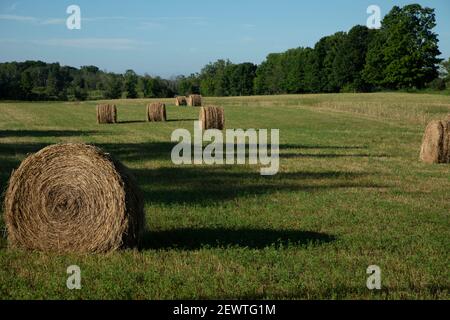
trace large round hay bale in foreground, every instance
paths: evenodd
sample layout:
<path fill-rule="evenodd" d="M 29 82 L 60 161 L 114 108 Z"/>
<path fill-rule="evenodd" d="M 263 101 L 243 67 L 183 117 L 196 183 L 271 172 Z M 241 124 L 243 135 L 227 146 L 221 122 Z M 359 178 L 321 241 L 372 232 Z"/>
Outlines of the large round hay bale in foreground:
<path fill-rule="evenodd" d="M 83 144 L 60 144 L 47 147 L 32 155 L 28 156 L 11 176 L 5 198 L 5 220 L 8 236 L 9 247 L 37 250 L 49 252 L 79 252 L 83 253 L 106 252 L 125 247 L 137 245 L 144 229 L 144 217 L 142 196 L 133 177 L 124 166 L 96 147 Z"/>
<path fill-rule="evenodd" d="M 152 103 L 148 105 L 147 106 L 147 121 L 152 122 L 156 122 L 165 121 L 167 120 L 165 104 L 164 103 L 156 102 L 157 103 Z"/>
<path fill-rule="evenodd" d="M 96 106 L 97 118 L 97 123 L 100 124 L 104 124 L 117 123 L 117 109 L 115 105 L 107 104 L 101 104 Z"/>
<path fill-rule="evenodd" d="M 223 108 L 218 107 L 214 106 L 207 106 L 201 108 L 199 116 L 200 125 L 203 130 L 213 129 L 224 130 L 225 121 L 224 112 Z"/>
<path fill-rule="evenodd" d="M 190 95 L 187 100 L 188 106 L 202 106 L 202 96 L 197 94 L 193 94 L 195 95 Z"/>
<path fill-rule="evenodd" d="M 175 99 L 175 105 L 178 106 L 185 106 L 187 105 L 187 101 L 185 96 L 177 96 Z"/>
<path fill-rule="evenodd" d="M 435 120 L 430 122 L 426 128 L 421 148 L 420 155 L 420 160 L 426 163 L 450 163 L 450 156 L 449 152 L 450 142 L 450 121 L 443 121 Z"/>

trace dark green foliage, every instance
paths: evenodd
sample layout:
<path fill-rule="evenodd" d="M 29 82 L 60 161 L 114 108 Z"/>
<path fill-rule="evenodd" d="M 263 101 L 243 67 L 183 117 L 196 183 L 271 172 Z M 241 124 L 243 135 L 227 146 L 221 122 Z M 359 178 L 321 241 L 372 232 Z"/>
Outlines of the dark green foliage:
<path fill-rule="evenodd" d="M 122 81 L 121 77 L 113 74 L 111 74 L 106 84 L 105 97 L 105 98 L 112 99 L 117 99 L 121 97 L 122 93 Z"/>
<path fill-rule="evenodd" d="M 201 94 L 207 96 L 223 96 L 227 95 L 229 84 L 229 80 L 226 75 L 226 69 L 232 65 L 230 61 L 218 60 L 217 62 L 206 65 L 202 70 L 200 76 L 200 82 Z"/>
<path fill-rule="evenodd" d="M 341 47 L 346 35 L 342 32 L 338 32 L 331 36 L 323 37 L 315 46 L 313 52 L 309 56 L 308 63 L 306 68 L 305 83 L 306 84 L 305 89 L 310 92 L 316 93 L 321 92 L 337 92 L 340 90 L 333 81 L 332 77 L 333 75 L 333 67 L 334 61 L 337 56 L 338 48 Z"/>
<path fill-rule="evenodd" d="M 176 80 L 176 81 L 178 85 L 178 94 L 186 96 L 192 93 L 193 94 L 200 94 L 200 84 L 199 75 L 197 74 L 191 74 L 191 75 L 187 77 L 183 76 L 179 76 Z"/>
<path fill-rule="evenodd" d="M 253 85 L 254 79 L 256 75 L 257 66 L 251 63 L 243 63 L 239 64 L 232 64 L 225 70 L 225 74 L 228 79 L 228 95 L 233 96 L 247 96 L 253 94 Z"/>
<path fill-rule="evenodd" d="M 437 69 L 439 51 L 437 36 L 433 31 L 435 25 L 435 18 L 434 9 L 423 8 L 419 5 L 409 5 L 402 8 L 396 7 L 383 19 L 381 30 L 370 30 L 364 26 L 355 26 L 348 33 L 338 32 L 333 35 L 324 37 L 317 42 L 313 49 L 305 48 L 292 49 L 282 53 L 269 54 L 266 59 L 258 68 L 255 83 L 255 93 L 260 94 L 339 92 L 365 92 L 377 88 L 384 89 L 423 88 L 425 84 L 430 82 L 438 76 Z M 449 68 L 449 61 L 442 69 Z M 448 70 L 445 77 L 448 80 Z"/>
<path fill-rule="evenodd" d="M 431 30 L 436 26 L 434 9 L 424 8 L 417 4 L 412 4 L 402 8 L 395 6 L 385 17 L 382 22 L 382 27 L 370 44 L 364 74 L 365 80 L 375 85 L 392 89 L 411 88 L 423 88 L 426 83 L 431 81 L 438 76 L 438 69 L 437 64 L 441 61 L 437 57 L 439 53 L 437 35 Z"/>
<path fill-rule="evenodd" d="M 442 62 L 440 66 L 440 76 L 446 83 L 450 83 L 450 58 L 448 58 L 448 60 Z"/>
<path fill-rule="evenodd" d="M 336 91 L 340 89 L 341 91 L 362 92 L 370 90 L 370 84 L 363 79 L 362 74 L 366 61 L 366 57 L 369 44 L 376 32 L 376 30 L 371 30 L 364 26 L 354 26 L 345 36 L 338 46 L 336 55 L 334 60 L 330 79 L 331 85 Z"/>
<path fill-rule="evenodd" d="M 79 69 L 59 65 L 58 63 L 50 64 L 39 61 L 0 63 L 0 99 L 17 100 L 86 100 L 90 98 L 100 99 L 104 98 L 113 99 L 120 98 L 124 95 L 129 98 L 146 97 L 173 97 L 176 92 L 176 81 L 166 80 L 159 78 L 153 78 L 147 75 L 143 77 L 139 76 L 132 70 L 128 70 L 124 75 L 105 72 L 94 66 L 83 66 Z"/>
<path fill-rule="evenodd" d="M 133 70 L 127 70 L 124 76 L 124 90 L 126 93 L 126 97 L 132 99 L 137 98 L 137 89 L 138 77 L 136 74 Z"/>
<path fill-rule="evenodd" d="M 270 54 L 267 58 L 258 68 L 256 72 L 256 77 L 254 82 L 255 86 L 255 92 L 258 94 L 269 94 L 292 93 L 302 93 L 308 91 L 306 81 L 306 72 L 313 50 L 309 48 L 299 48 L 295 49 L 292 49 L 280 54 Z"/>
<path fill-rule="evenodd" d="M 439 78 L 434 79 L 434 80 L 427 84 L 427 87 L 433 90 L 437 91 L 441 91 L 446 89 L 446 83 L 444 79 L 440 78 Z"/>
<path fill-rule="evenodd" d="M 280 59 L 281 54 L 272 53 L 268 55 L 266 59 L 258 68 L 254 82 L 255 90 L 256 94 L 277 94 L 281 93 L 282 72 L 281 67 Z"/>
<path fill-rule="evenodd" d="M 180 94 L 196 93 L 196 84 L 199 84 L 200 94 L 207 96 L 232 96 L 253 95 L 253 82 L 256 75 L 257 66 L 251 63 L 234 64 L 227 60 L 219 60 L 205 66 L 199 75 L 191 75 L 191 79 L 182 79 L 183 87 L 180 86 Z M 189 90 L 189 85 L 191 90 L 190 92 L 185 92 Z"/>

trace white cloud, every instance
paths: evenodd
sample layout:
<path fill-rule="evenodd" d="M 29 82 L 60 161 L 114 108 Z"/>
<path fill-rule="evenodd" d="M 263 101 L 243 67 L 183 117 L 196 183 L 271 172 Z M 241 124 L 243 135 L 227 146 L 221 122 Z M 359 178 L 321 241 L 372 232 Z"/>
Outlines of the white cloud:
<path fill-rule="evenodd" d="M 166 26 L 164 24 L 157 22 L 149 21 L 145 21 L 140 23 L 139 29 L 147 30 L 148 29 L 162 29 Z"/>
<path fill-rule="evenodd" d="M 16 39 L 8 38 L 3 38 L 1 39 L 0 40 L 0 44 L 19 44 L 24 42 L 22 41 L 20 41 Z"/>
<path fill-rule="evenodd" d="M 189 21 L 193 22 L 204 21 L 208 19 L 204 17 L 188 16 L 174 17 L 162 16 L 160 17 L 147 18 L 143 18 L 141 19 L 156 20 L 177 21 Z"/>
<path fill-rule="evenodd" d="M 151 42 L 140 41 L 132 39 L 120 38 L 85 38 L 71 39 L 59 38 L 61 39 L 35 40 L 32 41 L 33 44 L 63 47 L 68 47 L 86 49 L 97 49 L 120 50 L 133 50 L 138 49 L 144 46 L 152 45 Z"/>
<path fill-rule="evenodd" d="M 64 24 L 66 23 L 66 19 L 56 18 L 51 18 L 44 20 L 40 21 L 40 24 L 45 25 L 53 25 Z"/>
<path fill-rule="evenodd" d="M 82 21 L 89 22 L 104 21 L 111 20 L 109 21 L 120 20 L 133 20 L 133 18 L 124 17 L 122 16 L 115 16 L 105 17 L 107 16 L 101 17 L 88 17 L 86 18 L 82 16 Z"/>
<path fill-rule="evenodd" d="M 12 15 L 8 14 L 0 14 L 0 20 L 5 20 L 19 22 L 37 24 L 45 25 L 64 24 L 66 20 L 66 19 L 59 18 L 55 18 L 41 19 L 35 17 L 29 16 Z"/>
<path fill-rule="evenodd" d="M 84 49 L 103 49 L 111 51 L 124 50 L 138 50 L 142 48 L 154 45 L 153 42 L 134 40 L 136 39 L 116 38 L 80 38 L 76 39 L 58 38 L 39 40 L 21 40 L 10 38 L 0 38 L 0 44 L 7 45 L 17 45 L 21 46 L 25 45 L 42 46 L 47 46 L 64 47 Z"/>
<path fill-rule="evenodd" d="M 6 20 L 22 22 L 37 22 L 38 20 L 37 18 L 29 16 L 12 15 L 8 14 L 0 14 L 0 20 Z"/>
<path fill-rule="evenodd" d="M 184 17 L 134 17 L 114 16 L 84 17 L 82 14 L 82 22 L 90 22 L 113 21 L 131 21 L 140 22 L 140 24 L 136 26 L 141 29 L 154 28 L 162 28 L 166 26 L 161 22 L 176 21 L 183 21 L 195 25 L 202 26 L 207 25 L 207 18 L 201 17 L 192 17 L 188 16 Z M 40 18 L 29 16 L 25 16 L 6 14 L 0 14 L 0 20 L 6 20 L 27 23 L 31 23 L 39 25 L 55 25 L 64 24 L 67 18 L 66 16 L 59 18 Z"/>

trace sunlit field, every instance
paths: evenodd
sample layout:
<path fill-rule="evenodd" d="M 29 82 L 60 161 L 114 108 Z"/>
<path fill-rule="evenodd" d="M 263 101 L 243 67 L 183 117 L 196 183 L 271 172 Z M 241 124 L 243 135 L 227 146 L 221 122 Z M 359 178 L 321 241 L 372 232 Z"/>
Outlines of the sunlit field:
<path fill-rule="evenodd" d="M 450 282 L 449 264 L 450 216 L 450 166 L 422 164 L 418 159 L 422 136 L 427 120 L 445 118 L 450 112 L 450 98 L 442 95 L 394 93 L 299 95 L 221 98 L 205 98 L 205 103 L 225 107 L 226 128 L 280 128 L 280 172 L 273 176 L 260 176 L 259 165 L 174 165 L 171 160 L 171 133 L 178 128 L 194 129 L 194 120 L 198 120 L 199 108 L 175 107 L 173 99 L 166 99 L 168 121 L 163 123 L 145 123 L 145 106 L 150 100 L 116 100 L 119 124 L 101 125 L 96 124 L 95 102 L 0 103 L 0 186 L 4 192 L 11 173 L 28 154 L 54 143 L 83 142 L 99 146 L 129 167 L 136 177 L 144 194 L 147 225 L 143 247 L 104 255 L 60 255 L 7 249 L 6 232 L 0 242 L 0 299 L 200 299 L 448 299 Z M 66 268 L 76 264 L 82 269 L 82 290 L 68 290 Z M 368 265 L 378 265 L 382 272 L 382 289 L 370 291 L 366 286 Z"/>

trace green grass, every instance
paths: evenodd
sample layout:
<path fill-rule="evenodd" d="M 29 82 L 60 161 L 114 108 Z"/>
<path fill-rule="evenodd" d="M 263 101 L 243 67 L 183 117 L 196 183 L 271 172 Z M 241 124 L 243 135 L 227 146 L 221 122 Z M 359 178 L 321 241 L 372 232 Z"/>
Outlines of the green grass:
<path fill-rule="evenodd" d="M 143 250 L 128 250 L 107 255 L 57 255 L 6 249 L 6 239 L 0 241 L 0 299 L 97 299 L 252 298 L 299 299 L 449 299 L 450 171 L 449 165 L 425 165 L 417 160 L 425 123 L 430 119 L 445 117 L 450 111 L 449 98 L 442 95 L 381 93 L 228 98 L 208 98 L 206 102 L 225 106 L 227 128 L 280 128 L 281 159 L 279 175 L 271 177 L 259 176 L 259 166 L 174 166 L 170 159 L 172 130 L 183 127 L 193 131 L 193 120 L 198 117 L 198 109 L 168 106 L 169 122 L 151 124 L 137 121 L 145 119 L 145 100 L 117 100 L 120 125 L 99 125 L 95 123 L 95 102 L 77 103 L 0 103 L 0 185 L 4 191 L 11 172 L 26 155 L 50 144 L 64 142 L 86 142 L 98 145 L 132 168 L 145 195 L 145 207 L 148 229 Z M 66 268 L 74 263 L 82 269 L 82 290 L 69 291 L 66 287 Z M 374 263 L 382 269 L 382 290 L 374 292 L 366 289 L 367 267 Z"/>

